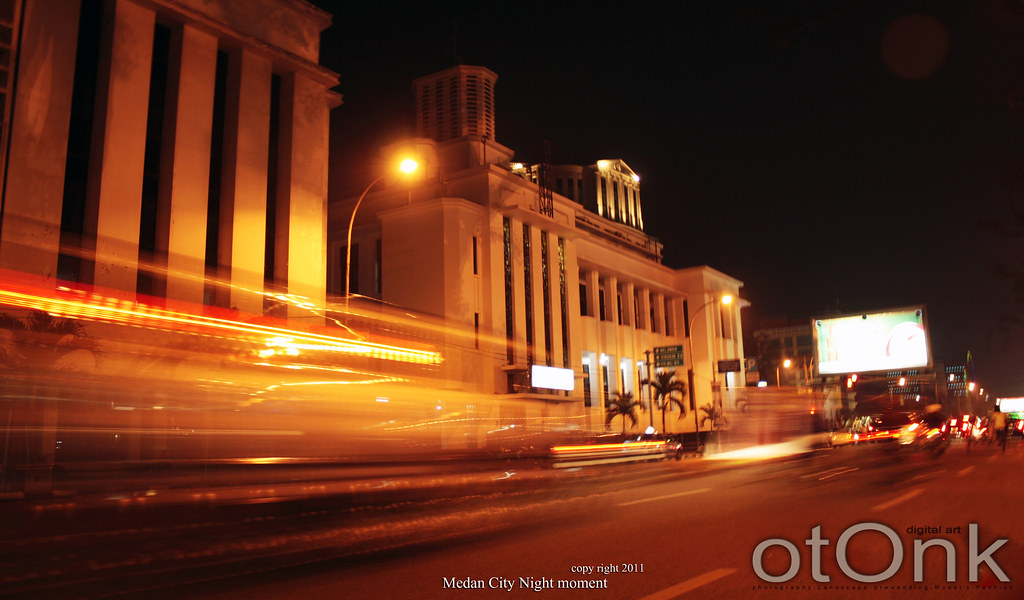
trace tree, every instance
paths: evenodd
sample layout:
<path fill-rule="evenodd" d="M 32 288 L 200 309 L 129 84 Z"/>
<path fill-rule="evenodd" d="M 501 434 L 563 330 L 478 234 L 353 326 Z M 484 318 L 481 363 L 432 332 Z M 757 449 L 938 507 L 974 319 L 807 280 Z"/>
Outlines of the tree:
<path fill-rule="evenodd" d="M 710 421 L 710 429 L 714 432 L 719 422 L 728 423 L 728 420 L 724 414 L 721 400 L 717 400 L 712 403 L 704 405 L 700 409 L 704 414 L 700 419 L 701 426 Z"/>
<path fill-rule="evenodd" d="M 686 415 L 685 399 L 687 391 L 686 383 L 676 378 L 674 372 L 661 371 L 655 374 L 654 379 L 645 379 L 641 383 L 645 385 L 651 385 L 656 409 L 661 411 L 663 424 L 662 431 L 666 431 L 666 414 L 675 404 L 679 409 L 681 418 Z"/>
<path fill-rule="evenodd" d="M 616 417 L 622 417 L 622 433 L 625 434 L 626 420 L 628 417 L 634 427 L 638 423 L 637 412 L 637 408 L 641 408 L 641 404 L 635 400 L 633 392 L 628 392 L 616 391 L 613 398 L 606 406 L 606 427 L 610 425 L 611 421 Z"/>
<path fill-rule="evenodd" d="M 73 352 L 84 351 L 98 359 L 102 354 L 96 339 L 86 334 L 83 325 L 74 319 L 57 318 L 44 311 L 32 311 L 26 318 L 17 318 L 5 313 L 0 313 L 0 369 L 7 374 L 43 374 L 76 370 L 66 358 Z"/>
<path fill-rule="evenodd" d="M 23 318 L 0 312 L 0 380 L 12 390 L 20 388 L 21 392 L 11 394 L 25 399 L 8 405 L 6 418 L 9 424 L 13 412 L 19 405 L 24 414 L 18 418 L 23 419 L 24 453 L 20 458 L 23 464 L 45 469 L 52 468 L 56 459 L 56 434 L 58 419 L 59 384 L 55 383 L 57 376 L 78 370 L 70 356 L 77 352 L 85 352 L 95 360 L 102 355 L 98 341 L 85 333 L 84 326 L 76 320 L 56 317 L 44 311 L 33 311 Z M 9 464 L 8 449 L 13 452 L 15 447 L 10 443 L 11 431 L 9 426 L 3 438 L 3 464 L 4 476 L 0 481 L 0 489 L 6 485 L 6 472 Z M 49 474 L 40 478 L 40 490 L 47 491 L 50 485 Z"/>

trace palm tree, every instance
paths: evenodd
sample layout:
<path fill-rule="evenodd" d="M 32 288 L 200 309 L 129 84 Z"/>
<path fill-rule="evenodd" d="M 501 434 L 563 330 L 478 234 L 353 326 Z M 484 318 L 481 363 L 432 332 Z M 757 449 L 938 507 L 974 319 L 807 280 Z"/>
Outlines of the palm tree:
<path fill-rule="evenodd" d="M 703 426 L 706 422 L 710 421 L 710 430 L 715 431 L 719 422 L 728 424 L 728 418 L 725 416 L 721 400 L 717 399 L 713 403 L 702 406 L 700 410 L 705 414 L 701 418 L 699 423 Z M 719 452 L 721 449 L 721 440 L 720 436 L 716 436 Z"/>
<path fill-rule="evenodd" d="M 32 311 L 26 318 L 17 318 L 5 313 L 0 313 L 0 371 L 13 374 L 66 372 L 75 369 L 64 359 L 73 352 L 85 351 L 98 358 L 101 354 L 97 340 L 85 333 L 84 326 L 74 319 L 56 318 L 45 311 Z"/>
<path fill-rule="evenodd" d="M 97 340 L 85 333 L 84 326 L 76 320 L 56 317 L 44 311 L 33 311 L 23 318 L 0 312 L 0 381 L 22 388 L 27 399 L 26 414 L 35 423 L 25 423 L 24 454 L 20 458 L 25 464 L 43 467 L 53 467 L 56 457 L 56 433 L 58 418 L 58 391 L 53 389 L 55 376 L 77 370 L 69 357 L 73 352 L 85 351 L 97 360 L 102 354 Z M 11 431 L 9 425 L 3 440 L 2 462 L 3 474 L 0 478 L 0 491 L 6 486 L 6 471 L 10 463 L 8 451 L 13 449 L 10 443 Z M 9 424 L 13 408 L 9 406 L 6 419 Z"/>
<path fill-rule="evenodd" d="M 710 427 L 711 431 L 717 430 L 716 429 L 718 422 L 728 423 L 728 420 L 724 413 L 721 400 L 717 400 L 713 403 L 702 406 L 700 410 L 705 413 L 700 419 L 701 426 L 710 421 Z"/>
<path fill-rule="evenodd" d="M 622 417 L 622 433 L 625 434 L 626 420 L 628 417 L 634 427 L 638 422 L 637 413 L 637 408 L 641 408 L 641 404 L 635 400 L 633 392 L 628 392 L 616 391 L 613 398 L 606 406 L 606 427 L 610 425 L 611 421 L 618 416 Z"/>
<path fill-rule="evenodd" d="M 641 383 L 652 387 L 656 410 L 661 410 L 663 424 L 662 431 L 666 431 L 666 413 L 675 405 L 680 409 L 680 419 L 687 413 L 684 401 L 687 391 L 686 383 L 676 378 L 674 372 L 661 371 L 655 374 L 654 379 L 645 379 Z"/>

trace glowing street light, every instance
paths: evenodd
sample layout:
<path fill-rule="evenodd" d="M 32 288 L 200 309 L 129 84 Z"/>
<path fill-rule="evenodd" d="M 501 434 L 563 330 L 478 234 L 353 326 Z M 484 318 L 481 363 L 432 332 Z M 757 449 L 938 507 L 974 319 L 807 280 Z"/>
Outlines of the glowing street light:
<path fill-rule="evenodd" d="M 344 290 L 346 307 L 349 301 L 350 291 L 351 257 L 351 239 L 355 216 L 364 198 L 372 188 L 386 176 L 386 174 L 380 176 L 371 182 L 361 194 L 354 207 L 351 214 L 347 234 L 346 257 L 345 286 Z M 418 162 L 411 158 L 405 158 L 400 163 L 398 169 L 401 172 L 408 175 L 414 172 L 418 169 Z"/>
<path fill-rule="evenodd" d="M 792 360 L 787 358 L 783 361 L 781 366 L 787 369 L 792 366 Z M 780 369 L 777 365 L 777 387 L 781 387 Z"/>

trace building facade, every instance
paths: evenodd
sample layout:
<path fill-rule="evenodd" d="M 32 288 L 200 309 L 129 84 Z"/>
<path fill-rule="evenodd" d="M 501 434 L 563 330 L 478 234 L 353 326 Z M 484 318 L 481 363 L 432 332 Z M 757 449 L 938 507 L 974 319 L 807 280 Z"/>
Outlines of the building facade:
<path fill-rule="evenodd" d="M 331 200 L 328 230 L 328 285 L 340 290 L 350 261 L 351 293 L 437 316 L 448 325 L 444 379 L 451 388 L 503 397 L 504 422 L 529 422 L 530 418 L 555 417 L 570 426 L 588 430 L 604 429 L 607 402 L 619 392 L 630 393 L 646 407 L 650 391 L 640 383 L 654 371 L 656 348 L 676 352 L 682 360 L 664 364 L 684 383 L 692 365 L 696 406 L 711 405 L 722 388 L 744 386 L 743 369 L 718 373 L 718 361 L 744 358 L 739 303 L 720 303 L 722 295 L 738 296 L 743 283 L 708 266 L 674 269 L 662 264 L 662 244 L 644 231 L 639 177 L 620 159 L 600 160 L 589 166 L 526 165 L 513 162 L 513 151 L 497 142 L 493 114 L 497 75 L 484 67 L 459 65 L 413 82 L 418 137 L 382 149 L 385 165 L 411 154 L 423 166 L 411 182 L 385 172 L 382 186 L 369 188 L 353 219 L 357 198 Z M 698 425 L 690 408 L 684 420 L 676 412 L 665 421 L 670 432 L 693 431 Z M 638 413 L 639 423 L 627 429 L 661 428 L 661 415 Z M 549 372 L 570 384 L 554 384 L 538 379 Z"/>
<path fill-rule="evenodd" d="M 5 3 L 0 25 L 11 32 L 3 102 L 3 211 L 0 235 L 0 268 L 58 281 L 95 286 L 131 301 L 142 295 L 168 304 L 213 305 L 259 314 L 266 310 L 264 290 L 283 291 L 321 302 L 324 298 L 328 113 L 338 102 L 335 74 L 319 66 L 319 34 L 330 24 L 330 16 L 302 0 L 253 0 L 242 9 L 230 0 L 25 0 Z M 212 279 L 232 284 L 214 288 Z"/>

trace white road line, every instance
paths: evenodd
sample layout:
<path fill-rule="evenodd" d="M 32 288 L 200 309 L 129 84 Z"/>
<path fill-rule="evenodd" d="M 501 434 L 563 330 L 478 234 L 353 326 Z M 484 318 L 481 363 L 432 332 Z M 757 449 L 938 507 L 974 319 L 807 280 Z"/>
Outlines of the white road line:
<path fill-rule="evenodd" d="M 799 477 L 803 478 L 809 478 L 816 477 L 823 474 L 827 473 L 831 473 L 848 469 L 844 466 L 836 467 L 819 472 L 806 474 Z"/>
<path fill-rule="evenodd" d="M 618 506 L 625 506 L 642 503 L 649 502 L 695 494 L 710 491 L 710 488 L 702 488 L 700 489 L 692 490 L 666 495 L 619 503 Z"/>
<path fill-rule="evenodd" d="M 678 597 L 690 591 L 713 582 L 736 572 L 738 570 L 731 568 L 719 568 L 690 579 L 642 598 L 639 600 L 670 600 Z"/>
<path fill-rule="evenodd" d="M 889 501 L 879 504 L 873 507 L 873 511 L 878 511 L 885 510 L 889 508 L 919 495 L 924 492 L 923 488 L 917 488 Z"/>
<path fill-rule="evenodd" d="M 848 469 L 833 473 L 825 476 L 819 477 L 819 481 L 825 480 L 847 473 L 859 470 L 859 467 L 855 467 L 853 468 L 848 468 Z"/>
<path fill-rule="evenodd" d="M 976 467 L 972 465 L 959 470 L 956 474 L 959 478 L 960 477 L 964 476 L 973 471 Z"/>

